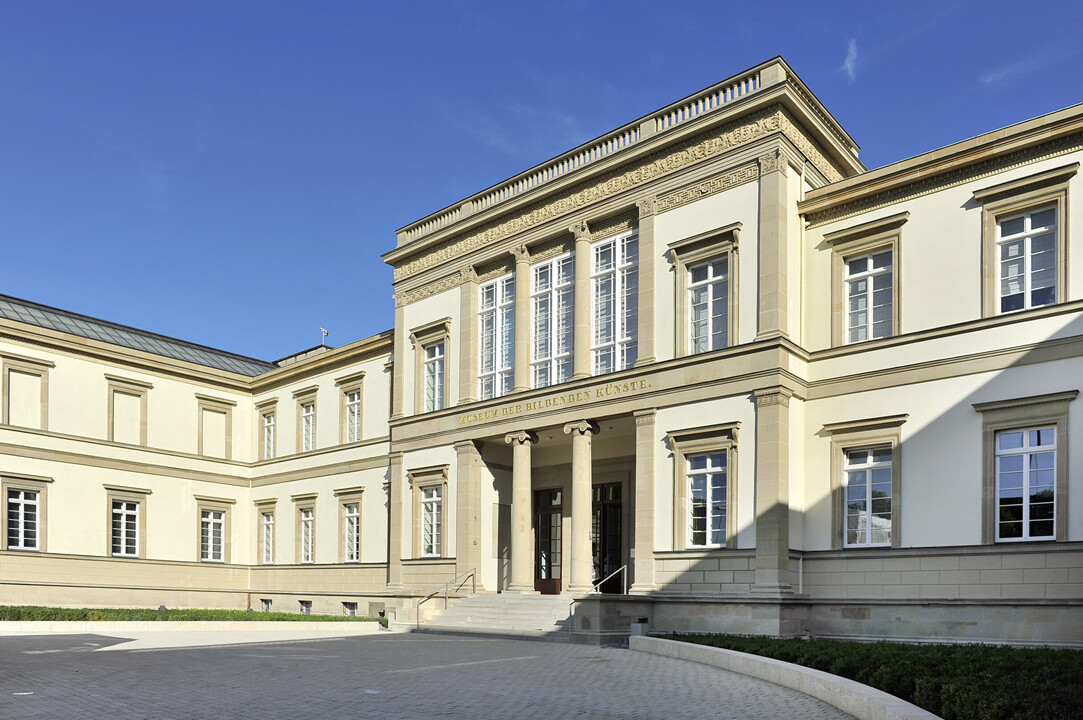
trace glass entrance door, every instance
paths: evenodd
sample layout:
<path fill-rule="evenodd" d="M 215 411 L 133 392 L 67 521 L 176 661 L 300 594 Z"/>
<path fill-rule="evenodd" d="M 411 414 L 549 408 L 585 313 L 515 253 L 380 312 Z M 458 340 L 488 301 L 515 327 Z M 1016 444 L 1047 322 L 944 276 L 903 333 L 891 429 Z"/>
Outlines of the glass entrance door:
<path fill-rule="evenodd" d="M 541 490 L 535 492 L 535 548 L 536 552 L 535 565 L 535 589 L 543 594 L 559 594 L 561 590 L 562 540 L 562 492 L 558 490 Z"/>
<path fill-rule="evenodd" d="M 593 486 L 592 491 L 592 564 L 592 582 L 597 582 L 617 571 L 622 566 L 621 482 Z M 617 575 L 603 583 L 599 590 L 604 593 L 621 593 L 623 589 L 621 576 Z"/>

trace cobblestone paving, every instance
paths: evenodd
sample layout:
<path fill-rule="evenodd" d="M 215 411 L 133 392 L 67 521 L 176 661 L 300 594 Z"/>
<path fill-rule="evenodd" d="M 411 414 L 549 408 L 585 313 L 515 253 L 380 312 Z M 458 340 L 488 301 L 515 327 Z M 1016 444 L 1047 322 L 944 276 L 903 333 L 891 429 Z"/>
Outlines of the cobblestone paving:
<path fill-rule="evenodd" d="M 0 719 L 15 720 L 34 718 L 248 718 L 266 720 L 273 718 L 501 718 L 584 718 L 807 719 L 824 720 L 850 717 L 813 698 L 762 681 L 687 662 L 619 649 L 514 640 L 390 633 L 363 637 L 208 646 L 124 650 L 125 639 L 95 635 L 0 636 Z"/>

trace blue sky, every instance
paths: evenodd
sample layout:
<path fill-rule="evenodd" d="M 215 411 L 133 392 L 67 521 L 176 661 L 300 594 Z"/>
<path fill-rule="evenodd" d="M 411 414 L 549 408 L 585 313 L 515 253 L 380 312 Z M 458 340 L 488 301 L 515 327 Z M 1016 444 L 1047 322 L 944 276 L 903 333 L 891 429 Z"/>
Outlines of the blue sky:
<path fill-rule="evenodd" d="M 862 148 L 861 159 L 872 168 L 1083 101 L 1083 5 L 1077 2 L 738 3 L 734 2 L 396 2 L 69 2 L 0 0 L 0 232 L 6 252 L 0 265 L 0 292 L 268 360 L 318 344 L 322 325 L 336 347 L 392 327 L 391 273 L 378 256 L 394 246 L 395 230 L 598 135 L 781 53 Z"/>

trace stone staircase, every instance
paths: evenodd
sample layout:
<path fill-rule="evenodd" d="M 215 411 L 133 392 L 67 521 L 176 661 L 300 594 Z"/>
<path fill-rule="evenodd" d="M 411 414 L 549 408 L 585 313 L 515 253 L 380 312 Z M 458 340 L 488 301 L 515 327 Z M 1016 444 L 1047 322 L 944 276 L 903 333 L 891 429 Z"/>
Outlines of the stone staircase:
<path fill-rule="evenodd" d="M 559 595 L 522 595 L 513 593 L 489 594 L 466 595 L 453 601 L 446 610 L 441 609 L 429 619 L 421 622 L 420 630 L 434 632 L 482 634 L 539 638 L 566 642 L 571 640 L 571 597 Z M 431 601 L 443 604 L 438 598 Z"/>

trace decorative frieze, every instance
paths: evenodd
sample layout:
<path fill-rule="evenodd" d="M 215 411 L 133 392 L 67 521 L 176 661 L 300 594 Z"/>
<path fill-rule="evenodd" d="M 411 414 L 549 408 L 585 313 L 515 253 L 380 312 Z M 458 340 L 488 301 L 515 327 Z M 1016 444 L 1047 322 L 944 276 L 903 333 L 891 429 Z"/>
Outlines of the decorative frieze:
<path fill-rule="evenodd" d="M 1083 148 L 1083 133 L 1077 133 L 1000 156 L 990 158 L 964 167 L 933 175 L 865 197 L 841 203 L 806 216 L 809 227 L 816 227 L 860 214 L 906 201 L 1025 165 L 1072 152 Z"/>
<path fill-rule="evenodd" d="M 802 127 L 785 111 L 780 111 L 780 130 L 790 141 L 825 177 L 830 183 L 843 179 L 843 175 L 831 159 L 824 155 L 816 144 L 811 141 Z"/>
<path fill-rule="evenodd" d="M 760 174 L 763 175 L 780 170 L 779 157 L 779 151 L 776 150 L 758 157 L 758 162 Z"/>
<path fill-rule="evenodd" d="M 531 249 L 530 256 L 532 262 L 543 262 L 571 251 L 573 247 L 573 243 L 566 238 L 566 236 L 545 242 Z"/>
<path fill-rule="evenodd" d="M 743 184 L 757 180 L 760 175 L 760 167 L 756 162 L 746 165 L 682 188 L 674 192 L 659 197 L 651 203 L 652 214 L 659 214 L 712 195 L 717 194 Z M 643 214 L 643 205 L 641 205 L 641 214 Z"/>
<path fill-rule="evenodd" d="M 479 283 L 483 283 L 513 272 L 515 266 L 510 258 L 502 258 L 497 262 L 489 264 L 477 270 L 477 278 Z"/>
<path fill-rule="evenodd" d="M 783 128 L 783 113 L 780 107 L 774 106 L 649 155 L 643 162 L 608 172 L 528 207 L 508 218 L 495 221 L 463 236 L 447 240 L 423 252 L 395 269 L 396 282 L 422 271 L 453 260 L 469 252 L 496 242 L 618 194 L 671 174 L 688 166 L 756 141 Z M 792 131 L 801 134 L 791 122 Z M 796 138 L 794 144 L 800 146 Z"/>
<path fill-rule="evenodd" d="M 601 240 L 634 229 L 638 227 L 638 213 L 634 212 L 630 212 L 614 217 L 605 219 L 596 223 L 591 226 L 591 238 Z"/>
<path fill-rule="evenodd" d="M 460 286 L 463 281 L 463 273 L 459 272 L 418 288 L 401 293 L 395 293 L 395 306 L 400 307 L 411 304 L 420 300 Z"/>
<path fill-rule="evenodd" d="M 793 392 L 787 388 L 780 386 L 753 391 L 757 407 L 772 406 L 779 405 L 788 407 L 790 399 L 793 395 Z"/>

